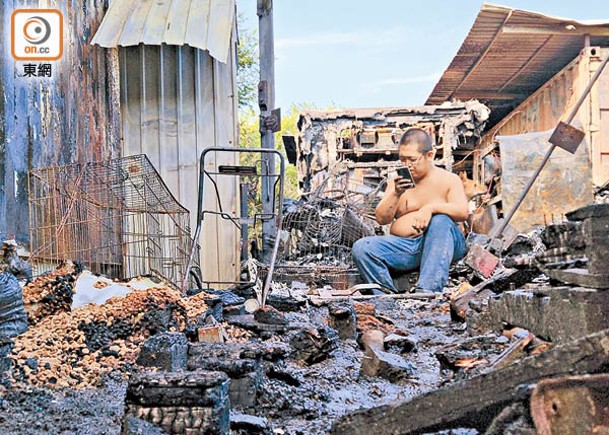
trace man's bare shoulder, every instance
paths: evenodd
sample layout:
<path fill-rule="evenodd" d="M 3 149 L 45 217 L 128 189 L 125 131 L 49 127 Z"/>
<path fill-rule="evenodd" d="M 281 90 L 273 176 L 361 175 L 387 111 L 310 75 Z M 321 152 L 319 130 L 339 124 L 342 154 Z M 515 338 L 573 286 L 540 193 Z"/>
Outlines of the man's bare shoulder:
<path fill-rule="evenodd" d="M 439 167 L 435 167 L 434 172 L 435 170 L 435 176 L 444 181 L 451 184 L 460 183 L 461 183 L 461 180 L 458 175 Z"/>

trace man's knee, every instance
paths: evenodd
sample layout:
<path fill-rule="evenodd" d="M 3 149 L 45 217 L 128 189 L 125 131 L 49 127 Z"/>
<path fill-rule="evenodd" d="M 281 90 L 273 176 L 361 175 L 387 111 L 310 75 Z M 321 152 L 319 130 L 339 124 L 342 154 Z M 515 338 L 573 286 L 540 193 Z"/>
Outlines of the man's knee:
<path fill-rule="evenodd" d="M 456 225 L 454 221 L 447 215 L 443 214 L 437 214 L 433 215 L 428 226 L 430 230 L 431 229 L 440 228 L 444 229 L 445 228 L 449 228 Z"/>
<path fill-rule="evenodd" d="M 365 255 L 366 251 L 365 245 L 367 244 L 365 240 L 365 238 L 360 238 L 353 244 L 352 249 L 352 255 L 355 260 L 360 259 Z"/>
<path fill-rule="evenodd" d="M 370 257 L 376 245 L 374 242 L 378 239 L 378 236 L 371 236 L 365 237 L 359 239 L 353 244 L 352 249 L 352 255 L 354 259 L 364 259 L 362 258 Z"/>

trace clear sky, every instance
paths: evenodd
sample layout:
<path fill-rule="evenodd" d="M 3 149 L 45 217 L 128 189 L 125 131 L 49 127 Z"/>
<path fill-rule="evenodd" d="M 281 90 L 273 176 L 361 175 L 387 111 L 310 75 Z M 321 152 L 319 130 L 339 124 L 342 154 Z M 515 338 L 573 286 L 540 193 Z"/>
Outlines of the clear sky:
<path fill-rule="evenodd" d="M 294 103 L 309 103 L 319 108 L 334 107 L 374 107 L 423 105 L 440 76 L 449 64 L 469 31 L 483 2 L 471 0 L 274 0 L 276 106 L 286 110 Z M 609 19 L 609 0 L 558 0 L 548 1 L 501 0 L 496 4 L 574 19 Z M 248 28 L 257 30 L 256 0 L 237 0 L 238 10 L 245 14 Z"/>

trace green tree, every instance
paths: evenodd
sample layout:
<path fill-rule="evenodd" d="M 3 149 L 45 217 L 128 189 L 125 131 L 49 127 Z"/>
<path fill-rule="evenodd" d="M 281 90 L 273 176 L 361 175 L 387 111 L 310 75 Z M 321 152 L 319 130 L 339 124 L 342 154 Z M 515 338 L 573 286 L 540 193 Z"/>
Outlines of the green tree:
<path fill-rule="evenodd" d="M 256 28 L 250 30 L 247 28 L 245 15 L 241 11 L 238 15 L 239 42 L 237 49 L 237 55 L 238 59 L 237 66 L 237 77 L 238 99 L 239 109 L 253 108 L 257 100 L 257 86 L 259 79 L 259 56 L 257 32 Z"/>
<path fill-rule="evenodd" d="M 300 194 L 298 184 L 297 168 L 293 165 L 288 164 L 282 137 L 284 135 L 298 135 L 297 124 L 299 115 L 302 111 L 314 108 L 311 104 L 301 103 L 303 104 L 293 104 L 288 111 L 282 111 L 282 121 L 281 130 L 275 134 L 275 147 L 282 152 L 286 160 L 284 197 L 289 198 L 298 198 Z M 244 148 L 260 148 L 259 116 L 258 112 L 251 108 L 240 111 L 239 128 L 239 145 Z M 246 162 L 256 157 L 250 156 L 244 156 L 243 164 L 249 164 Z"/>
<path fill-rule="evenodd" d="M 238 18 L 239 39 L 238 50 L 237 83 L 238 89 L 239 113 L 239 146 L 245 148 L 260 148 L 259 115 L 257 105 L 257 87 L 259 79 L 259 56 L 257 32 L 256 26 L 252 29 L 248 29 L 245 15 L 239 11 Z M 282 151 L 285 157 L 285 151 L 282 139 L 282 134 L 297 134 L 296 124 L 298 119 L 299 109 L 310 108 L 310 105 L 303 104 L 299 105 L 293 104 L 289 111 L 283 111 L 282 130 L 275 135 L 276 148 Z M 298 191 L 297 170 L 293 165 L 286 165 L 285 197 L 298 198 Z M 248 161 L 257 157 L 244 155 L 241 164 L 248 164 Z"/>
<path fill-rule="evenodd" d="M 256 26 L 252 29 L 248 29 L 245 15 L 240 12 L 238 18 L 239 39 L 237 76 L 239 104 L 239 146 L 245 148 L 261 148 L 261 141 L 259 127 L 259 113 L 257 105 L 257 87 L 259 79 L 259 56 L 257 30 Z M 314 105 L 306 103 L 294 103 L 287 109 L 282 107 L 282 121 L 281 130 L 275 134 L 275 147 L 283 153 L 286 163 L 284 197 L 297 199 L 300 195 L 298 184 L 297 168 L 293 165 L 288 164 L 283 143 L 282 136 L 287 134 L 298 135 L 297 123 L 301 111 L 317 109 Z M 259 156 L 251 155 L 241 155 L 241 165 L 255 165 L 255 160 Z M 252 206 L 259 203 L 260 187 L 257 186 L 258 193 L 251 203 Z"/>

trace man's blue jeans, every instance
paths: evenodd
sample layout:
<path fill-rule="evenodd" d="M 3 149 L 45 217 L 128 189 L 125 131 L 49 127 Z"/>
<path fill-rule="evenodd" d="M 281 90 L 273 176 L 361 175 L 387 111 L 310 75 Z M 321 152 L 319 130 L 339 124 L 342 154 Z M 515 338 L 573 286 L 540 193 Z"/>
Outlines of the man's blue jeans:
<path fill-rule="evenodd" d="M 465 239 L 452 219 L 446 215 L 438 214 L 433 216 L 424 234 L 415 238 L 408 238 L 391 235 L 366 237 L 359 240 L 353 245 L 352 254 L 356 265 L 361 275 L 367 283 L 376 283 L 395 292 L 395 287 L 389 271 L 404 272 L 415 270 L 420 267 L 420 273 L 417 287 L 421 289 L 441 292 L 448 281 L 448 273 L 451 263 L 463 257 L 467 251 Z"/>

